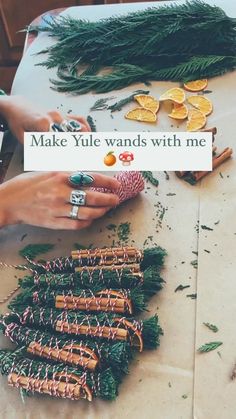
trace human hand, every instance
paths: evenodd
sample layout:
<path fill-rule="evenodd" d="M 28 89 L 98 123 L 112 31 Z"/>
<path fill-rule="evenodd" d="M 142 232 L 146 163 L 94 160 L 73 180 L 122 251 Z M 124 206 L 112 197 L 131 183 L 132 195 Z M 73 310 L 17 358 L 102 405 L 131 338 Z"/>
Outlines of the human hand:
<path fill-rule="evenodd" d="M 86 192 L 86 206 L 79 206 L 78 220 L 74 220 L 70 218 L 70 213 L 72 206 L 69 202 L 71 191 L 77 189 L 70 185 L 68 179 L 71 173 L 63 172 L 48 172 L 44 173 L 25 173 L 16 177 L 0 186 L 0 226 L 12 224 L 28 224 L 53 229 L 57 229 L 78 230 L 89 226 L 93 220 L 101 217 L 110 209 L 119 203 L 118 197 L 113 193 L 104 193 L 95 191 L 90 188 L 78 187 Z M 96 173 L 92 173 L 94 180 L 90 187 L 106 188 L 112 190 L 119 188 L 120 184 L 115 178 Z"/>
<path fill-rule="evenodd" d="M 46 112 L 39 110 L 35 109 L 35 106 L 26 101 L 23 97 L 19 96 L 1 96 L 0 108 L 0 112 L 4 117 L 7 121 L 9 128 L 15 137 L 23 144 L 24 140 L 24 132 L 40 132 L 49 131 L 51 123 L 56 123 L 60 124 L 64 119 L 72 119 L 78 121 L 81 125 L 81 132 L 91 131 L 90 127 L 86 120 L 82 117 L 68 115 L 64 117 L 57 111 Z"/>

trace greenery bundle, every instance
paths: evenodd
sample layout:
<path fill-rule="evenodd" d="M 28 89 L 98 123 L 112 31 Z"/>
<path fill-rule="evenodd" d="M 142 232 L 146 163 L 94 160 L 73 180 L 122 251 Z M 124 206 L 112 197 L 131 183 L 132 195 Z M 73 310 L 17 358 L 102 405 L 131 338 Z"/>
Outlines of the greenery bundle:
<path fill-rule="evenodd" d="M 66 257 L 60 257 L 44 263 L 38 263 L 36 262 L 29 266 L 38 273 L 49 272 L 53 273 L 74 272 L 77 267 L 85 266 L 85 271 L 88 266 L 93 266 L 102 265 L 101 260 L 101 255 L 98 253 L 96 256 L 96 249 L 92 249 L 95 253 L 95 257 L 90 257 L 91 253 L 88 253 L 88 257 L 80 258 L 80 251 L 77 251 L 78 255 L 77 259 L 72 258 L 72 256 Z M 159 267 L 163 266 L 165 256 L 167 254 L 165 250 L 159 246 L 156 247 L 144 249 L 143 252 L 137 252 L 136 263 L 140 263 L 140 267 L 142 271 L 151 266 L 155 266 Z M 125 263 L 125 260 L 122 262 Z M 114 262 L 115 264 L 115 257 Z"/>
<path fill-rule="evenodd" d="M 22 288 L 29 288 L 33 287 L 38 288 L 65 289 L 73 289 L 78 287 L 86 289 L 93 289 L 100 286 L 119 288 L 123 288 L 127 289 L 140 286 L 146 298 L 151 296 L 162 289 L 164 281 L 160 275 L 160 267 L 156 266 L 150 266 L 142 272 L 134 274 L 131 269 L 125 268 L 119 271 L 117 270 L 108 271 L 99 267 L 93 271 L 89 271 L 85 269 L 80 272 L 64 274 L 54 274 L 50 272 L 38 275 L 28 275 L 18 281 L 21 287 Z"/>
<path fill-rule="evenodd" d="M 122 88 L 136 82 L 142 82 L 146 83 L 152 80 L 186 81 L 216 76 L 236 68 L 236 19 L 228 17 L 221 8 L 207 4 L 199 0 L 192 0 L 185 3 L 145 9 L 146 10 L 92 22 L 68 17 L 60 17 L 51 20 L 45 25 L 30 28 L 31 30 L 44 31 L 57 40 L 55 44 L 45 49 L 41 53 L 47 53 L 48 57 L 40 64 L 49 68 L 57 67 L 58 80 L 52 80 L 53 88 L 61 92 L 70 92 L 76 94 L 82 94 L 91 91 L 103 93 Z"/>
<path fill-rule="evenodd" d="M 14 311 L 16 318 L 20 320 L 22 324 L 26 324 L 44 329 L 53 330 L 62 333 L 72 334 L 78 336 L 87 336 L 105 339 L 109 341 L 128 341 L 133 345 L 139 347 L 141 352 L 143 348 L 154 349 L 158 347 L 160 342 L 159 340 L 162 332 L 158 319 L 156 315 L 142 321 L 138 321 L 134 319 L 127 319 L 114 314 L 100 313 L 96 314 L 86 314 L 82 312 L 67 311 L 51 308 L 46 308 L 26 306 L 19 306 Z"/>
<path fill-rule="evenodd" d="M 25 290 L 14 298 L 8 306 L 10 309 L 14 309 L 21 305 L 31 305 L 36 304 L 40 306 L 54 307 L 77 310 L 88 312 L 98 312 L 102 311 L 106 312 L 123 313 L 127 315 L 132 314 L 146 310 L 146 305 L 144 295 L 140 287 L 136 287 L 130 290 L 124 290 L 120 289 L 116 290 L 112 289 L 105 289 L 101 286 L 97 286 L 95 290 L 75 288 L 72 290 L 53 290 L 50 288 L 37 290 L 34 288 Z"/>
<path fill-rule="evenodd" d="M 109 400 L 115 399 L 117 392 L 117 383 L 110 369 L 97 373 L 82 372 L 77 369 L 66 366 L 62 363 L 54 364 L 54 365 L 29 358 L 23 347 L 14 351 L 6 350 L 0 350 L 0 372 L 4 375 L 8 375 L 8 380 L 9 384 L 24 388 L 28 394 L 36 392 L 45 393 L 49 394 L 53 396 L 73 399 L 84 398 L 91 400 L 93 396 Z M 64 383 L 63 390 L 60 395 L 59 382 Z M 78 388 L 78 397 L 75 397 L 77 384 L 83 388 Z M 67 381 L 60 381 L 61 377 Z M 71 384 L 71 391 L 69 385 L 69 384 Z"/>
<path fill-rule="evenodd" d="M 55 334 L 37 329 L 30 328 L 26 326 L 16 323 L 16 316 L 10 314 L 2 317 L 0 321 L 0 330 L 14 342 L 18 345 L 27 347 L 36 342 L 42 346 L 62 350 L 65 348 L 71 353 L 74 347 L 75 347 L 78 353 L 78 347 L 81 347 L 80 355 L 79 361 L 83 355 L 83 353 L 87 355 L 89 359 L 94 359 L 93 354 L 99 360 L 95 369 L 103 370 L 110 367 L 116 376 L 121 374 L 128 373 L 128 365 L 131 355 L 130 346 L 125 342 L 98 342 L 88 338 L 84 339 L 68 339 L 68 335 L 59 334 Z M 78 364 L 85 369 L 89 368 L 88 359 L 83 366 L 82 361 Z M 68 364 L 69 357 L 67 357 L 64 362 Z"/>

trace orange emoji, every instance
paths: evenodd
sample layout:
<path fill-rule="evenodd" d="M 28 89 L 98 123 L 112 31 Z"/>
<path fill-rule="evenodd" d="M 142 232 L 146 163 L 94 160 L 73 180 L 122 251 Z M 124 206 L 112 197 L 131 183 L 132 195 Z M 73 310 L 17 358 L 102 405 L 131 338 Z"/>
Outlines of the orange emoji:
<path fill-rule="evenodd" d="M 107 166 L 113 166 L 116 162 L 116 158 L 113 151 L 109 151 L 111 152 L 108 152 L 106 156 L 104 158 L 104 164 Z"/>

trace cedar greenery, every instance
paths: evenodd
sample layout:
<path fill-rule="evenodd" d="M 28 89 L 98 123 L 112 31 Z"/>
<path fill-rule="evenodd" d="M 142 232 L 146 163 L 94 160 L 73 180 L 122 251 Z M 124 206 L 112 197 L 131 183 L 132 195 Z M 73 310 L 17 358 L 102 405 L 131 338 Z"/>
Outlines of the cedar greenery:
<path fill-rule="evenodd" d="M 199 0 L 192 0 L 182 4 L 175 4 L 168 6 L 148 8 L 144 11 L 140 11 L 93 22 L 67 17 L 54 18 L 42 26 L 31 27 L 30 30 L 43 31 L 56 38 L 56 43 L 40 52 L 48 54 L 47 59 L 39 64 L 51 68 L 57 67 L 58 80 L 52 80 L 53 88 L 61 92 L 70 92 L 76 94 L 82 94 L 92 91 L 103 93 L 122 88 L 136 82 L 142 82 L 146 83 L 152 80 L 167 80 L 184 82 L 201 78 L 208 78 L 219 75 L 236 68 L 236 19 L 228 17 L 221 8 L 207 4 Z M 106 68 L 105 74 L 101 71 Z"/>
<path fill-rule="evenodd" d="M 209 352 L 216 349 L 223 344 L 223 342 L 219 342 L 219 341 L 217 342 L 213 342 L 207 343 L 203 345 L 199 348 L 198 349 L 197 351 L 202 353 L 207 352 Z"/>
<path fill-rule="evenodd" d="M 215 333 L 217 333 L 219 330 L 217 326 L 209 323 L 204 322 L 203 324 L 208 328 Z"/>
<path fill-rule="evenodd" d="M 112 112 L 119 111 L 126 105 L 130 103 L 134 100 L 135 95 L 138 95 L 143 94 L 148 95 L 149 93 L 149 91 L 145 90 L 138 90 L 134 92 L 129 96 L 116 102 L 112 105 L 109 106 L 108 109 L 109 110 Z"/>
<path fill-rule="evenodd" d="M 46 253 L 54 248 L 54 245 L 52 244 L 29 244 L 19 251 L 20 256 L 27 258 L 31 260 L 35 259 L 38 255 Z"/>
<path fill-rule="evenodd" d="M 142 176 L 143 176 L 145 180 L 149 181 L 152 185 L 157 186 L 159 185 L 159 183 L 158 179 L 154 177 L 152 171 L 142 171 Z"/>

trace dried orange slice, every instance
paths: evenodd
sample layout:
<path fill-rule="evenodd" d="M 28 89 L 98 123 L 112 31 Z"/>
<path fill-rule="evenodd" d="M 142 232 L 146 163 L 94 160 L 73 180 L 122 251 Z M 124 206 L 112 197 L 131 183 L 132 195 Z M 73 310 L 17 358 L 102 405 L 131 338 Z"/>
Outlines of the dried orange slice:
<path fill-rule="evenodd" d="M 213 108 L 211 101 L 203 96 L 200 95 L 192 96 L 188 97 L 188 103 L 189 103 L 194 107 L 199 110 L 205 115 L 207 116 L 208 115 L 212 112 Z"/>
<path fill-rule="evenodd" d="M 167 115 L 171 118 L 179 120 L 183 120 L 187 118 L 188 114 L 188 109 L 186 105 L 184 104 L 174 104 L 173 109 L 172 107 L 172 112 L 169 114 Z"/>
<path fill-rule="evenodd" d="M 197 131 L 203 128 L 206 124 L 206 116 L 200 111 L 196 109 L 192 109 L 188 112 L 187 131 Z"/>
<path fill-rule="evenodd" d="M 141 106 L 152 111 L 153 113 L 157 113 L 159 109 L 159 101 L 152 96 L 148 95 L 141 94 L 139 95 L 135 95 L 134 98 L 138 103 Z"/>
<path fill-rule="evenodd" d="M 185 83 L 184 84 L 184 88 L 188 91 L 194 92 L 198 92 L 203 90 L 207 87 L 208 81 L 207 79 L 200 79 L 202 80 L 197 80 Z"/>
<path fill-rule="evenodd" d="M 157 118 L 155 113 L 148 109 L 141 107 L 139 107 L 129 111 L 125 116 L 126 119 L 134 120 L 142 122 L 156 122 Z"/>
<path fill-rule="evenodd" d="M 170 100 L 178 104 L 182 104 L 185 100 L 185 93 L 183 89 L 179 88 L 173 88 L 171 89 L 170 89 L 163 94 L 161 96 L 159 99 L 161 101 Z"/>

